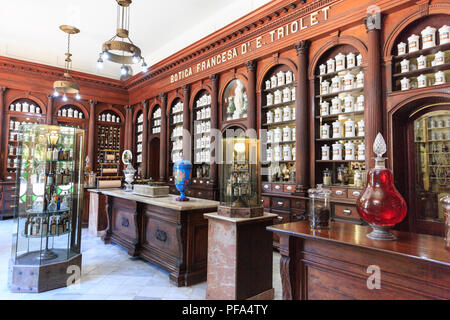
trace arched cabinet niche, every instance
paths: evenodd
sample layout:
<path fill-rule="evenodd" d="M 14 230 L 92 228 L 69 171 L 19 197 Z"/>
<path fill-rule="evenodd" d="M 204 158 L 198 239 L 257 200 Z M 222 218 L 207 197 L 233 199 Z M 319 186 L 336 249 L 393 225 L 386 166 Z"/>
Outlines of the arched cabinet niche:
<path fill-rule="evenodd" d="M 177 97 L 172 102 L 170 106 L 169 113 L 169 150 L 168 173 L 168 177 L 173 177 L 173 167 L 174 163 L 178 161 L 182 158 L 183 144 L 183 113 L 184 105 L 182 99 Z"/>
<path fill-rule="evenodd" d="M 143 139 L 143 135 L 148 133 L 144 133 L 144 117 L 142 107 L 136 110 L 134 117 L 134 156 L 135 154 L 133 161 L 135 166 L 136 172 L 137 177 L 142 177 L 142 165 Z"/>
<path fill-rule="evenodd" d="M 224 90 L 222 98 L 222 116 L 223 122 L 227 121 L 245 119 L 247 118 L 248 104 L 248 99 L 246 90 L 246 86 L 243 80 L 236 78 L 228 83 Z"/>

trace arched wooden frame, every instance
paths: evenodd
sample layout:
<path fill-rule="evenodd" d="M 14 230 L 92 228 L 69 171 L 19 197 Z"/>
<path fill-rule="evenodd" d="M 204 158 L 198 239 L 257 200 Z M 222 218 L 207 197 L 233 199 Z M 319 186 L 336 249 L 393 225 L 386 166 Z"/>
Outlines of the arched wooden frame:
<path fill-rule="evenodd" d="M 96 111 L 95 118 L 96 119 L 98 119 L 98 115 L 106 111 L 112 111 L 116 113 L 121 119 L 121 124 L 125 125 L 125 117 L 121 110 L 115 106 L 108 104 L 101 104 Z"/>
<path fill-rule="evenodd" d="M 41 115 L 46 115 L 47 111 L 47 105 L 41 100 L 37 97 L 33 95 L 30 93 L 26 94 L 17 94 L 9 98 L 5 103 L 5 109 L 7 108 L 9 111 L 9 106 L 16 101 L 22 99 L 27 99 L 32 101 L 37 104 L 40 107 L 41 111 Z"/>
<path fill-rule="evenodd" d="M 143 107 L 141 103 L 134 105 L 133 109 L 134 109 L 133 115 L 132 120 L 133 118 L 133 128 L 136 124 L 136 123 L 139 112 L 143 112 Z"/>
<path fill-rule="evenodd" d="M 64 107 L 69 106 L 75 106 L 82 110 L 84 117 L 85 120 L 89 120 L 89 114 L 88 110 L 82 103 L 78 102 L 72 102 L 68 103 L 66 102 L 62 102 L 64 103 L 59 103 L 54 109 L 53 116 L 57 116 L 57 114 L 58 110 Z"/>
<path fill-rule="evenodd" d="M 264 79 L 269 72 L 274 68 L 280 65 L 286 65 L 290 70 L 293 74 L 297 74 L 298 68 L 296 64 L 290 59 L 286 58 L 281 58 L 277 57 L 277 58 L 265 64 L 261 70 L 260 74 L 257 80 L 256 87 L 256 94 L 260 94 L 264 85 Z"/>
<path fill-rule="evenodd" d="M 158 107 L 161 108 L 161 112 L 163 112 L 161 103 L 160 102 L 160 101 L 155 98 L 152 102 L 149 102 L 148 116 L 148 120 L 151 120 L 154 110 L 158 108 Z"/>
<path fill-rule="evenodd" d="M 248 89 L 248 80 L 247 76 L 241 73 L 237 73 L 233 72 L 225 76 L 224 75 L 223 83 L 222 87 L 219 89 L 218 100 L 218 111 L 219 115 L 220 123 L 224 123 L 228 121 L 227 120 L 223 118 L 223 96 L 225 91 L 228 86 L 233 80 L 238 79 L 242 80 L 244 82 L 246 93 Z M 242 118 L 244 119 L 240 119 L 232 120 L 233 121 L 247 121 L 248 118 Z"/>
<path fill-rule="evenodd" d="M 210 95 L 211 95 L 212 89 L 210 85 L 207 85 L 203 83 L 201 85 L 192 89 L 190 99 L 189 105 L 191 112 L 195 106 L 195 104 L 196 100 L 200 98 L 200 96 L 197 97 L 197 96 L 200 92 L 205 91 Z"/>
<path fill-rule="evenodd" d="M 166 114 L 168 118 L 170 115 L 171 110 L 174 105 L 175 105 L 175 102 L 178 98 L 182 103 L 183 101 L 183 97 L 182 95 L 178 93 L 178 90 L 173 97 L 167 103 L 167 107 Z M 184 109 L 184 106 L 183 107 Z"/>
<path fill-rule="evenodd" d="M 333 39 L 328 41 L 315 52 L 310 62 L 308 72 L 308 79 L 313 80 L 315 75 L 315 71 L 318 63 L 323 55 L 327 53 L 331 49 L 336 46 L 341 45 L 351 45 L 361 54 L 363 58 L 363 62 L 362 66 L 365 72 L 366 71 L 367 63 L 367 48 L 365 44 L 360 40 L 352 36 L 344 36 Z"/>
<path fill-rule="evenodd" d="M 409 14 L 394 27 L 387 37 L 382 52 L 385 58 L 391 57 L 391 53 L 396 42 L 398 37 L 402 31 L 414 22 L 422 18 L 426 15 L 426 16 L 430 16 L 436 14 L 445 14 L 450 15 L 450 5 L 442 3 L 440 4 L 436 4 L 428 7 L 428 12 L 424 12 L 419 9 L 419 6 L 417 6 L 418 10 L 415 13 Z"/>
<path fill-rule="evenodd" d="M 229 129 L 235 127 L 238 129 L 242 129 L 245 133 L 247 130 L 247 129 L 244 124 L 238 123 L 228 123 L 222 128 L 221 132 L 222 138 L 224 133 L 227 129 Z"/>

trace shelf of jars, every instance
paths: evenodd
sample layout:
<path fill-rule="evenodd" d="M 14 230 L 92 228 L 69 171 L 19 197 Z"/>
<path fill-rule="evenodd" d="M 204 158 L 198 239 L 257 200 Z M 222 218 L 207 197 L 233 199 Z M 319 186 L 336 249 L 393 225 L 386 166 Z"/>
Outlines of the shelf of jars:
<path fill-rule="evenodd" d="M 137 117 L 135 126 L 136 130 L 135 135 L 135 151 L 136 157 L 135 159 L 137 172 L 138 176 L 140 176 L 142 160 L 142 152 L 143 148 L 142 147 L 143 137 L 144 131 L 143 133 L 144 127 L 143 129 L 144 116 L 142 111 L 139 111 Z"/>
<path fill-rule="evenodd" d="M 194 112 L 194 135 L 193 140 L 194 154 L 194 160 L 193 175 L 199 181 L 199 179 L 209 179 L 210 163 L 210 140 L 211 120 L 210 122 L 211 114 L 211 96 L 205 92 L 195 101 Z"/>
<path fill-rule="evenodd" d="M 161 108 L 158 107 L 153 113 L 151 117 L 151 123 L 150 125 L 152 134 L 159 134 L 161 131 Z"/>
<path fill-rule="evenodd" d="M 120 117 L 111 111 L 105 111 L 99 115 L 97 123 L 97 176 L 119 177 L 120 173 L 119 171 L 120 165 L 120 153 L 121 143 L 122 125 L 120 122 Z"/>
<path fill-rule="evenodd" d="M 394 90 L 399 90 L 403 91 L 445 84 L 450 80 L 450 39 L 449 35 L 450 27 L 445 25 L 438 29 L 430 26 L 428 26 L 421 31 L 421 35 L 411 34 L 407 39 L 407 43 L 401 42 L 397 44 L 397 54 L 393 58 L 393 80 Z M 438 30 L 438 37 L 435 36 Z"/>
<path fill-rule="evenodd" d="M 183 102 L 179 101 L 175 103 L 171 109 L 170 120 L 170 147 L 169 151 L 170 156 L 169 163 L 169 176 L 172 176 L 173 164 L 182 159 L 183 141 L 183 110 L 184 106 Z"/>
<path fill-rule="evenodd" d="M 315 77 L 318 92 L 315 96 L 316 100 L 315 129 L 316 134 L 315 141 L 316 156 L 315 163 L 315 178 L 316 184 L 321 184 L 328 187 L 345 188 L 363 188 L 365 183 L 365 126 L 364 111 L 365 107 L 364 90 L 364 75 L 362 55 L 351 50 L 348 54 L 339 53 L 333 57 L 329 57 L 326 61 L 318 67 L 318 73 Z"/>

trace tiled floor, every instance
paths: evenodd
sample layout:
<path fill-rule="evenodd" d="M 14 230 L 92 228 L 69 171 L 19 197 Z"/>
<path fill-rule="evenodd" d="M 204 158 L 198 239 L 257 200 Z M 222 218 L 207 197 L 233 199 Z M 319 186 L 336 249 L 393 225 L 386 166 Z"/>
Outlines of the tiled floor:
<path fill-rule="evenodd" d="M 58 299 L 67 300 L 116 300 L 167 299 L 171 300 L 180 299 L 205 299 L 206 282 L 189 287 L 177 287 L 169 283 L 168 272 L 156 266 L 138 259 L 130 258 L 125 250 L 116 245 L 104 245 L 100 238 L 89 235 L 87 229 L 83 229 L 82 240 L 82 275 L 81 284 L 77 287 L 73 286 L 54 290 L 38 294 L 22 294 L 9 292 L 7 285 L 8 277 L 8 262 L 10 258 L 12 233 L 14 224 L 12 220 L 0 221 L 0 299 L 13 299 L 54 300 Z M 273 271 L 273 285 L 275 289 L 275 299 L 281 299 L 281 282 L 279 272 L 279 254 L 274 252 Z"/>

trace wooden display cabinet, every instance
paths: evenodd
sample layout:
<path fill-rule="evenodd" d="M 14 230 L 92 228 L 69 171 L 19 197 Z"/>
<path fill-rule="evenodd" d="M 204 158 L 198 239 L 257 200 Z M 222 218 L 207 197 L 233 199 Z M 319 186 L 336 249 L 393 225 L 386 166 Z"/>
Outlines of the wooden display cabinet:
<path fill-rule="evenodd" d="M 143 132 L 144 128 L 144 124 L 143 113 L 140 109 L 136 114 L 135 118 L 134 133 L 134 156 L 133 161 L 135 166 L 133 167 L 137 170 L 136 175 L 142 179 L 142 168 L 143 162 L 142 164 L 143 141 L 143 135 L 147 133 Z"/>
<path fill-rule="evenodd" d="M 161 141 L 160 137 L 161 131 L 161 114 L 162 110 L 160 105 L 155 105 L 149 114 L 148 113 L 150 125 L 149 132 L 147 153 L 148 153 L 147 159 L 148 163 L 147 175 L 151 180 L 155 181 L 159 181 L 159 171 L 160 145 Z"/>
<path fill-rule="evenodd" d="M 175 194 L 179 194 L 178 190 L 174 187 L 173 168 L 174 163 L 181 159 L 182 155 L 182 151 L 183 131 L 183 108 L 185 107 L 181 99 L 177 98 L 172 103 L 170 108 L 169 121 L 169 137 L 168 135 L 169 147 L 168 172 L 170 191 L 170 193 Z"/>

